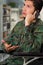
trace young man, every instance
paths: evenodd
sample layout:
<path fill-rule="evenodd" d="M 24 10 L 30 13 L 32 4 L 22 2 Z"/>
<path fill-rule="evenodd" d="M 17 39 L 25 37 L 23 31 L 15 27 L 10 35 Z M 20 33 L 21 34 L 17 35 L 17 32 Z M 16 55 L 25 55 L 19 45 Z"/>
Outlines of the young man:
<path fill-rule="evenodd" d="M 40 48 L 42 43 L 43 43 L 43 22 L 40 19 L 38 19 L 38 15 L 40 12 L 42 8 L 42 0 L 26 0 L 24 1 L 24 6 L 22 11 L 22 16 L 23 16 L 24 20 L 21 21 L 17 23 L 12 32 L 8 37 L 7 39 L 4 40 L 2 40 L 4 46 L 4 48 L 7 52 L 13 51 L 14 50 L 14 53 L 16 51 L 16 52 L 40 52 Z M 16 59 L 15 58 L 13 59 L 15 61 L 13 62 L 15 65 L 22 65 L 22 62 L 21 61 L 23 60 L 21 59 L 21 57 L 16 57 Z M 13 63 L 9 61 L 10 63 Z M 20 59 L 22 60 L 20 61 Z M 29 57 L 28 58 L 29 58 Z M 11 59 L 10 59 L 11 60 Z M 20 61 L 20 62 L 19 61 Z M 9 65 L 10 65 L 10 64 Z M 13 65 L 13 64 L 12 64 Z"/>

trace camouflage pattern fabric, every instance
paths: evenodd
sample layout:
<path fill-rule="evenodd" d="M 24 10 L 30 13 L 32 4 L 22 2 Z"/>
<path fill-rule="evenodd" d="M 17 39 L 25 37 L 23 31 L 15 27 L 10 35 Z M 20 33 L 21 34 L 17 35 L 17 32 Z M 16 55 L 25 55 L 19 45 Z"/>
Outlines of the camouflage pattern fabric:
<path fill-rule="evenodd" d="M 42 43 L 43 43 L 43 22 L 39 19 L 37 19 L 35 23 L 30 24 L 30 26 L 25 26 L 25 21 L 24 20 L 17 23 L 15 27 L 13 29 L 11 33 L 8 37 L 8 38 L 4 40 L 9 44 L 11 43 L 13 45 L 19 45 L 20 47 L 21 48 L 17 48 L 14 52 L 16 51 L 17 52 L 40 52 L 40 48 Z M 23 60 L 21 56 L 21 58 L 19 57 L 16 58 L 16 57 L 12 58 L 6 60 L 8 63 L 8 65 L 19 65 L 23 65 Z M 14 64 L 12 64 L 12 63 L 13 63 Z"/>

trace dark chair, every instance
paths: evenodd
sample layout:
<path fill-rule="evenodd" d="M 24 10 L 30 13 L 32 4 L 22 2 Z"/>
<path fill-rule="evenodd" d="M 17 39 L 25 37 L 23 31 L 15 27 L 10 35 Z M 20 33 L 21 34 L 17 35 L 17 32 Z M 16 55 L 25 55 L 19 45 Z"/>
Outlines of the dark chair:
<path fill-rule="evenodd" d="M 42 44 L 40 49 L 40 53 L 43 53 L 43 44 Z"/>

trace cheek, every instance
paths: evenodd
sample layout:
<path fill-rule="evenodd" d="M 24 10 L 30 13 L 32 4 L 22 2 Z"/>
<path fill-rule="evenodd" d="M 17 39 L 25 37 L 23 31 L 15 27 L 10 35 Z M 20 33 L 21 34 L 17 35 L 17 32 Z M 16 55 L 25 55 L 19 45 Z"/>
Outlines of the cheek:
<path fill-rule="evenodd" d="M 32 14 L 34 11 L 34 9 L 30 8 L 32 9 L 27 9 L 27 13 L 26 11 L 27 14 Z"/>

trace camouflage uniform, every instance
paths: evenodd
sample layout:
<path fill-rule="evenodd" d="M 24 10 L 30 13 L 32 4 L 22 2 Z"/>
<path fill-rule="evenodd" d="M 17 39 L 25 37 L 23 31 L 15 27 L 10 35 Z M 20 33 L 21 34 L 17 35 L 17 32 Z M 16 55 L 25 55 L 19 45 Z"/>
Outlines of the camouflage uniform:
<path fill-rule="evenodd" d="M 8 38 L 5 40 L 9 44 L 11 43 L 12 45 L 19 45 L 21 47 L 16 49 L 15 51 L 20 52 L 21 50 L 22 52 L 40 52 L 40 48 L 42 43 L 43 43 L 43 22 L 40 19 L 37 19 L 35 23 L 30 24 L 30 26 L 25 26 L 25 21 L 24 20 L 17 23 L 13 30 L 12 30 L 11 34 L 8 36 Z M 13 60 L 11 59 L 9 60 L 10 63 L 12 63 L 13 61 L 14 65 L 23 65 L 23 63 L 22 60 L 24 59 L 17 57 L 16 58 L 13 58 Z M 21 59 L 21 62 L 19 62 L 20 60 Z M 10 60 L 12 61 L 12 62 L 10 62 Z M 10 64 L 7 64 L 10 65 Z M 13 65 L 13 64 L 12 64 Z"/>

